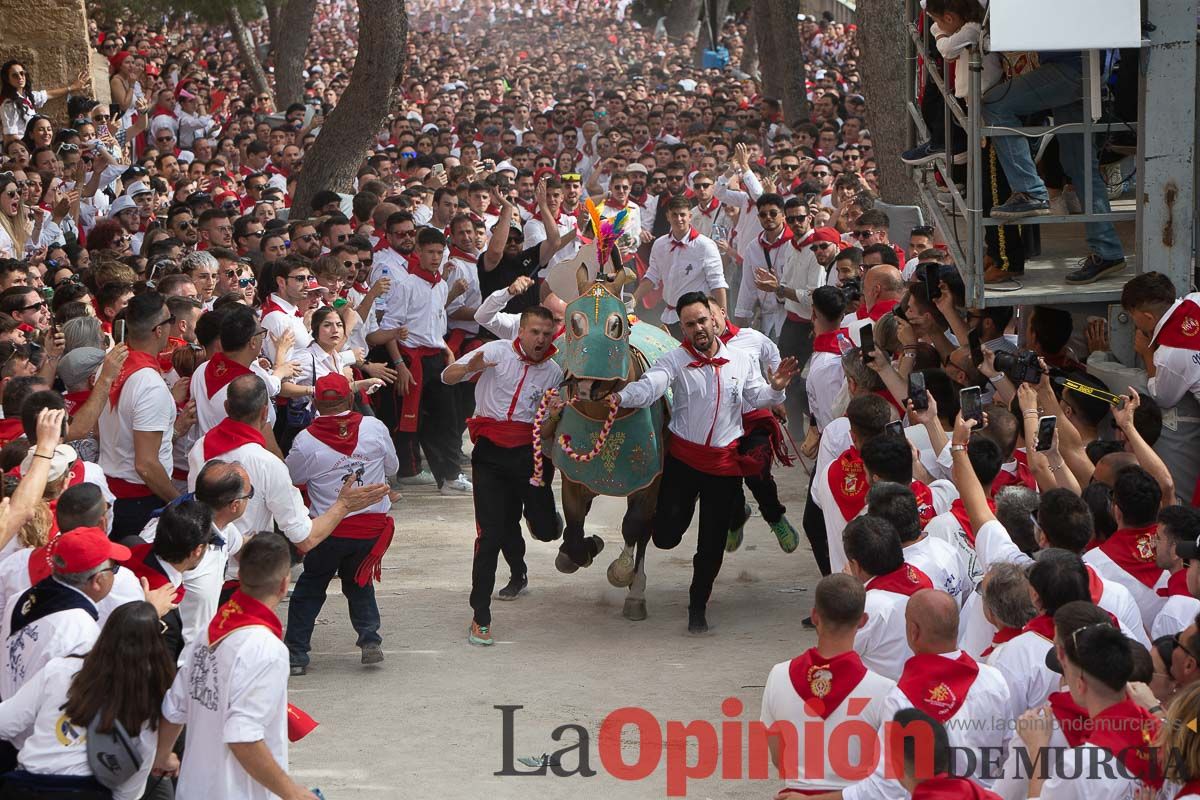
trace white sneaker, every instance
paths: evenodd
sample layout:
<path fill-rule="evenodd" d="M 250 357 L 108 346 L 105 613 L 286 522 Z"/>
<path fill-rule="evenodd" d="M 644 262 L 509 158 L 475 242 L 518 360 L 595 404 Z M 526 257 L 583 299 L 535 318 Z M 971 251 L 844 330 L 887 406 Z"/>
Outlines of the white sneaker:
<path fill-rule="evenodd" d="M 440 488 L 441 495 L 453 495 L 457 493 L 471 493 L 473 490 L 473 484 L 465 475 L 460 473 L 454 480 L 445 482 Z"/>
<path fill-rule="evenodd" d="M 398 485 L 405 486 L 436 485 L 436 479 L 429 470 L 424 470 L 416 475 L 398 478 Z"/>

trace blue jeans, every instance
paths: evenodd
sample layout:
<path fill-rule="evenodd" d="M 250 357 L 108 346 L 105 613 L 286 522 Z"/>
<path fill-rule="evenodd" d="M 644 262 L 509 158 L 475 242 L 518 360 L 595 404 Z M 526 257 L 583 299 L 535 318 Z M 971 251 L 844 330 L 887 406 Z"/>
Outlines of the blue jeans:
<path fill-rule="evenodd" d="M 326 591 L 335 574 L 340 575 L 342 592 L 348 603 L 351 624 L 358 635 L 357 647 L 382 643 L 379 635 L 380 619 L 372 582 L 360 588 L 354 577 L 359 565 L 372 548 L 376 540 L 340 538 L 330 536 L 305 555 L 303 571 L 296 583 L 289 602 L 287 627 L 284 639 L 289 651 L 291 665 L 308 665 L 312 631 L 318 615 L 326 599 Z"/>
<path fill-rule="evenodd" d="M 1081 63 L 1048 63 L 996 86 L 984 94 L 982 112 L 988 125 L 1015 127 L 1022 126 L 1020 117 L 1050 108 L 1056 124 L 1081 122 L 1083 112 Z M 1013 192 L 1022 192 L 1041 200 L 1048 199 L 1046 187 L 1038 174 L 1027 137 L 1015 136 L 995 136 L 990 139 Z M 1083 135 L 1078 133 L 1057 134 L 1063 167 L 1083 200 L 1084 193 Z M 1107 222 L 1086 223 L 1086 237 L 1090 251 L 1107 260 L 1123 259 L 1122 245 L 1113 225 Z M 1093 189 L 1092 213 L 1107 213 L 1111 209 L 1100 173 L 1097 150 L 1093 148 L 1090 170 Z"/>

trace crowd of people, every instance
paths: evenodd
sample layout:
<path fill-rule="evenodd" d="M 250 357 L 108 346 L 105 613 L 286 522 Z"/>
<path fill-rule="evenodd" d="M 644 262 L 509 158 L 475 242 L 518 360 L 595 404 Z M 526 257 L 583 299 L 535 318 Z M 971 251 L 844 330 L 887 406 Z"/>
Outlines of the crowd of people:
<path fill-rule="evenodd" d="M 687 629 L 707 633 L 707 604 L 724 557 L 741 546 L 753 499 L 785 554 L 807 539 L 822 578 L 808 619 L 817 645 L 769 672 L 762 704 L 763 723 L 865 722 L 884 739 L 888 725 L 921 723 L 933 730 L 933 769 L 907 751 L 898 770 L 854 778 L 811 768 L 829 752 L 777 733 L 770 754 L 789 777 L 780 795 L 941 798 L 1200 798 L 1200 751 L 1181 729 L 1200 714 L 1200 517 L 1193 508 L 1200 465 L 1200 297 L 1153 271 L 1127 281 L 1120 302 L 1136 327 L 1137 367 L 1114 358 L 1105 324 L 1053 307 L 967 307 L 961 275 L 929 225 L 896 242 L 879 196 L 854 24 L 801 17 L 810 107 L 794 117 L 737 68 L 750 44 L 746 19 L 730 17 L 717 32 L 730 61 L 723 69 L 695 67 L 696 36 L 669 39 L 629 1 L 412 2 L 406 79 L 349 192 L 318 191 L 307 209 L 292 205 L 307 153 L 351 79 L 359 18 L 348 3 L 319 2 L 304 66 L 304 100 L 278 109 L 270 92 L 256 91 L 234 38 L 218 27 L 94 18 L 90 43 L 110 64 L 109 104 L 90 99 L 84 75 L 67 87 L 45 87 L 21 60 L 0 65 L 0 466 L 5 472 L 0 518 L 0 798 L 313 798 L 287 774 L 287 746 L 314 726 L 287 698 L 288 678 L 307 674 L 312 633 L 331 581 L 339 577 L 364 665 L 385 660 L 374 588 L 404 491 L 473 498 L 476 520 L 467 641 L 493 644 L 491 602 L 501 555 L 511 575 L 496 597 L 517 600 L 529 583 L 521 521 L 543 543 L 563 536 L 549 464 L 532 435 L 544 392 L 575 380 L 553 359 L 561 336 L 583 336 L 546 275 L 576 258 L 594 232 L 588 217 L 622 218 L 613 269 L 630 278 L 619 293 L 628 313 L 662 326 L 681 342 L 636 381 L 592 394 L 626 408 L 653 406 L 670 390 L 672 410 L 653 544 L 672 549 L 699 518 Z M 1061 165 L 1033 164 L 1023 139 L 997 144 L 993 169 L 1015 191 L 991 213 L 1014 220 L 989 239 L 989 280 L 1020 272 L 1020 218 L 1048 212 L 1047 186 L 1084 173 L 1078 136 L 1061 136 Z M 993 122 L 1024 114 L 1040 69 L 1068 89 L 1078 78 L 1078 57 L 1042 53 L 989 72 Z M 955 58 L 982 18 L 972 0 L 929 0 L 927 10 L 942 56 Z M 1085 283 L 1125 268 L 1111 230 L 1089 225 L 1090 254 L 1070 280 Z M 812 476 L 798 529 L 788 517 L 775 480 L 794 462 Z M 903 158 L 916 166 L 951 157 L 964 143 L 926 142 Z M 1025 769 L 1053 751 L 1118 769 Z M 45 103 L 66 96 L 66 119 L 43 116 Z M 922 113 L 944 114 L 927 91 Z M 275 611 L 290 593 L 286 625 Z"/>

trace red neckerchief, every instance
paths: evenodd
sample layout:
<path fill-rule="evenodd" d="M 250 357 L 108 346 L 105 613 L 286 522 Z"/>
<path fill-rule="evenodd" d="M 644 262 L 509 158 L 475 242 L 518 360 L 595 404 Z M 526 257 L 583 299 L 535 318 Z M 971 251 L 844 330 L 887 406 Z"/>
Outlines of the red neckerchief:
<path fill-rule="evenodd" d="M 1064 690 L 1052 693 L 1047 697 L 1053 715 L 1058 722 L 1058 726 L 1071 747 L 1077 747 L 1085 742 L 1092 732 L 1093 726 L 1092 720 L 1084 709 L 1074 702 L 1069 692 Z"/>
<path fill-rule="evenodd" d="M 557 352 L 557 348 L 552 344 L 548 346 L 546 351 L 540 359 L 534 359 L 528 356 L 523 349 L 519 339 L 513 339 L 513 348 L 520 360 L 524 363 L 532 365 L 540 364 L 553 357 Z"/>
<path fill-rule="evenodd" d="M 1156 525 L 1133 529 L 1120 529 L 1103 543 L 1099 547 L 1112 561 L 1148 588 L 1154 589 L 1164 571 L 1156 565 L 1153 540 L 1157 529 Z"/>
<path fill-rule="evenodd" d="M 718 197 L 713 197 L 707 208 L 701 206 L 697 206 L 696 210 L 703 215 L 707 217 L 710 216 L 714 216 L 716 211 L 720 208 L 721 203 Z"/>
<path fill-rule="evenodd" d="M 789 662 L 788 672 L 793 688 L 803 701 L 807 712 L 826 719 L 838 708 L 859 684 L 868 671 L 857 652 L 851 650 L 828 659 L 821 656 L 815 646 Z"/>
<path fill-rule="evenodd" d="M 461 249 L 454 245 L 450 245 L 449 258 L 456 258 L 474 265 L 477 261 L 477 257 L 472 255 L 466 251 Z"/>
<path fill-rule="evenodd" d="M 74 392 L 68 392 L 63 395 L 65 405 L 68 416 L 74 416 L 86 401 L 91 397 L 92 390 L 90 389 Z"/>
<path fill-rule="evenodd" d="M 966 535 L 969 543 L 974 547 L 976 540 L 976 533 L 973 528 L 961 498 L 953 501 L 950 508 L 950 512 L 955 518 Z M 987 503 L 990 510 L 994 513 L 995 509 L 994 501 L 988 497 Z"/>
<path fill-rule="evenodd" d="M 1022 485 L 1036 492 L 1037 488 L 1036 479 L 1028 467 L 1026 457 L 1020 450 L 1014 452 L 1014 459 L 1017 464 L 1016 468 L 1012 473 L 1002 468 L 994 480 L 990 491 L 993 496 L 1003 488 L 1012 485 Z"/>
<path fill-rule="evenodd" d="M 155 590 L 169 583 L 167 575 L 162 571 L 147 563 L 147 559 L 152 555 L 153 544 L 146 543 L 132 548 L 130 559 L 120 563 L 127 568 L 138 578 L 145 578 L 151 590 Z M 186 593 L 185 586 L 181 583 L 176 589 L 173 602 L 179 605 Z"/>
<path fill-rule="evenodd" d="M 818 334 L 814 338 L 814 343 L 813 348 L 814 352 L 828 353 L 841 356 L 842 354 L 838 339 L 839 335 L 848 337 L 849 333 L 848 328 L 839 328 L 839 329 Z"/>
<path fill-rule="evenodd" d="M 273 312 L 277 311 L 286 315 L 293 315 L 299 318 L 303 318 L 303 313 L 297 306 L 294 312 L 290 312 L 283 308 L 276 300 L 276 295 L 271 294 L 261 308 L 261 319 L 265 319 L 266 316 Z"/>
<path fill-rule="evenodd" d="M 867 590 L 877 589 L 911 597 L 916 592 L 922 589 L 933 588 L 932 582 L 924 572 L 912 564 L 904 563 L 901 567 L 889 573 L 871 578 L 863 587 Z"/>
<path fill-rule="evenodd" d="M 265 440 L 263 435 L 259 430 L 241 422 L 226 417 L 203 436 L 203 454 L 205 461 L 209 461 L 246 444 L 254 443 L 265 447 Z"/>
<path fill-rule="evenodd" d="M 316 417 L 307 429 L 311 435 L 334 450 L 346 456 L 353 455 L 357 445 L 362 415 L 352 411 L 344 414 L 329 416 L 323 415 Z"/>
<path fill-rule="evenodd" d="M 1084 564 L 1088 575 L 1089 591 L 1089 596 L 1094 604 L 1098 605 L 1104 591 L 1104 586 L 1103 579 L 1090 565 Z"/>
<path fill-rule="evenodd" d="M 937 776 L 925 780 L 915 787 L 911 796 L 911 800 L 1001 800 L 1001 796 L 990 790 L 984 788 L 967 778 L 944 776 Z"/>
<path fill-rule="evenodd" d="M 519 199 L 515 203 L 532 215 L 538 214 L 538 203 L 535 201 L 524 202 Z"/>
<path fill-rule="evenodd" d="M 139 351 L 130 350 L 117 378 L 110 389 L 109 396 L 111 406 L 115 409 L 118 403 L 121 391 L 125 383 L 134 373 L 143 369 L 152 369 L 161 376 L 157 356 Z"/>
<path fill-rule="evenodd" d="M 1014 628 L 1004 627 L 997 630 L 993 637 L 989 646 L 981 653 L 981 657 L 985 658 L 991 654 L 997 646 L 1011 640 L 1023 632 L 1023 628 Z"/>
<path fill-rule="evenodd" d="M 1155 789 L 1161 787 L 1163 780 L 1157 759 L 1157 750 L 1154 743 L 1161 725 L 1160 721 L 1132 700 L 1126 699 L 1092 716 L 1093 728 L 1086 742 L 1097 746 L 1120 758 L 1131 774 Z"/>
<path fill-rule="evenodd" d="M 900 300 L 889 299 L 887 300 L 880 300 L 868 309 L 865 309 L 866 312 L 864 317 L 864 309 L 861 305 L 856 314 L 858 320 L 863 320 L 868 318 L 877 323 L 880 318 L 894 309 L 898 304 Z"/>
<path fill-rule="evenodd" d="M 259 601 L 238 589 L 233 594 L 228 601 L 219 608 L 208 627 L 208 647 L 213 650 L 227 636 L 240 628 L 258 626 L 265 627 L 277 638 L 282 639 L 283 627 L 276 613 Z M 298 741 L 314 729 L 318 723 L 307 714 L 288 702 L 287 711 L 288 739 L 293 742 Z"/>
<path fill-rule="evenodd" d="M 370 291 L 370 286 L 365 282 L 355 282 L 352 286 L 353 289 L 361 294 L 366 294 Z"/>
<path fill-rule="evenodd" d="M 1044 613 L 1035 617 L 1031 620 L 1022 628 L 1022 632 L 1034 632 L 1048 641 L 1053 642 L 1055 630 L 1054 627 L 1053 615 Z"/>
<path fill-rule="evenodd" d="M 175 337 L 169 337 L 168 342 L 168 347 L 163 351 L 158 354 L 159 369 L 164 373 L 170 371 L 173 367 L 172 357 L 174 352 L 182 347 L 187 346 L 187 341 L 183 339 Z"/>
<path fill-rule="evenodd" d="M 204 367 L 205 373 L 205 386 L 208 399 L 212 399 L 216 393 L 240 376 L 251 374 L 251 369 L 231 359 L 222 352 L 218 352 L 207 363 Z"/>
<path fill-rule="evenodd" d="M 741 330 L 731 322 L 726 322 L 726 330 L 719 337 L 723 343 L 728 344 Z"/>
<path fill-rule="evenodd" d="M 1176 596 L 1182 596 L 1191 597 L 1192 595 L 1187 586 L 1186 576 L 1187 567 L 1178 570 L 1171 574 L 1168 580 L 1166 587 L 1158 590 L 1159 596 L 1169 597 Z"/>
<path fill-rule="evenodd" d="M 781 247 L 784 243 L 792 240 L 793 236 L 791 229 L 784 225 L 782 234 L 771 244 L 764 240 L 765 231 L 758 234 L 758 242 L 763 251 L 768 254 L 773 251 Z"/>
<path fill-rule="evenodd" d="M 1172 312 L 1152 341 L 1152 347 L 1161 344 L 1171 347 L 1195 351 L 1200 350 L 1200 306 L 1190 299 L 1185 298 Z"/>
<path fill-rule="evenodd" d="M 919 481 L 915 480 L 910 483 L 910 488 L 913 492 L 916 499 L 922 530 L 936 515 L 936 511 L 933 504 L 933 496 L 930 487 Z"/>
<path fill-rule="evenodd" d="M 844 519 L 848 521 L 856 517 L 865 505 L 867 491 L 869 487 L 865 475 L 865 466 L 856 448 L 852 446 L 830 464 L 828 478 L 829 488 Z"/>
<path fill-rule="evenodd" d="M 689 341 L 682 344 L 682 347 L 695 359 L 686 365 L 690 368 L 701 368 L 707 366 L 712 366 L 716 369 L 725 364 L 729 363 L 729 359 L 715 355 L 711 357 L 707 355 L 699 353 Z"/>
<path fill-rule="evenodd" d="M 20 417 L 0 419 L 0 447 L 18 439 L 24 436 L 24 431 L 22 421 Z"/>
<path fill-rule="evenodd" d="M 673 235 L 669 238 L 670 244 L 670 252 L 673 252 L 677 249 L 684 249 L 700 235 L 695 227 L 691 227 L 683 241 L 675 239 Z"/>
<path fill-rule="evenodd" d="M 437 271 L 429 272 L 418 266 L 414 265 L 410 265 L 409 270 L 409 274 L 413 275 L 428 283 L 432 288 L 442 281 L 441 273 Z"/>
<path fill-rule="evenodd" d="M 944 723 L 958 712 L 979 673 L 979 665 L 967 652 L 962 652 L 955 660 L 935 654 L 918 654 L 908 659 L 896 685 L 915 707 Z"/>
<path fill-rule="evenodd" d="M 644 207 L 647 201 L 649 196 L 647 192 L 643 191 L 640 195 L 629 194 L 629 200 L 640 207 Z"/>
<path fill-rule="evenodd" d="M 1179 791 L 1176 795 L 1176 798 L 1183 798 L 1192 795 L 1200 795 L 1200 778 L 1196 778 L 1185 783 L 1181 786 Z"/>

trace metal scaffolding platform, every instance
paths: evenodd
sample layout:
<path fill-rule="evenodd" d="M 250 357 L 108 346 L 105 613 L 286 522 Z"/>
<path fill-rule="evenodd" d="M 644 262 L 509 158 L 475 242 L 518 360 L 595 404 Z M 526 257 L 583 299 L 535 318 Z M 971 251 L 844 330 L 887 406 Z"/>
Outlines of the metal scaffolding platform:
<path fill-rule="evenodd" d="M 1098 106 L 1101 51 L 1084 50 L 1082 122 L 1072 124 L 1008 129 L 990 127 L 984 122 L 981 104 L 982 58 L 977 48 L 970 51 L 970 96 L 964 108 L 952 95 L 948 66 L 937 72 L 929 34 L 915 25 L 921 10 L 918 0 L 906 0 L 909 36 L 907 85 L 910 89 L 910 147 L 930 137 L 916 102 L 925 74 L 945 99 L 945 142 L 953 141 L 952 126 L 961 126 L 968 142 L 981 142 L 987 137 L 1023 135 L 1038 139 L 1057 133 L 1082 133 L 1085 165 L 1094 157 L 1097 135 L 1108 130 L 1136 130 L 1137 148 L 1131 160 L 1135 186 L 1105 214 L 1091 213 L 1093 192 L 1107 190 L 1088 179 L 1076 191 L 1085 213 L 1068 216 L 1040 216 L 1018 221 L 1023 225 L 1039 226 L 1042 253 L 1026 261 L 1025 274 L 1009 284 L 984 285 L 985 228 L 1008 223 L 983 215 L 983 169 L 980 147 L 966 147 L 966 179 L 961 194 L 954 186 L 944 158 L 910 171 L 926 214 L 942 233 L 965 281 L 968 306 L 1044 304 L 1051 305 L 1108 304 L 1118 300 L 1122 285 L 1137 272 L 1155 270 L 1168 274 L 1182 292 L 1192 285 L 1195 224 L 1197 65 L 1196 26 L 1197 0 L 1147 0 L 1140 53 L 1138 119 L 1113 126 L 1100 121 Z M 1112 221 L 1124 245 L 1127 264 L 1125 272 L 1085 285 L 1067 284 L 1064 278 L 1088 252 L 1083 222 Z M 949 210 L 935 200 L 935 174 L 939 172 L 953 199 Z M 1005 0 L 993 0 L 992 8 Z"/>

